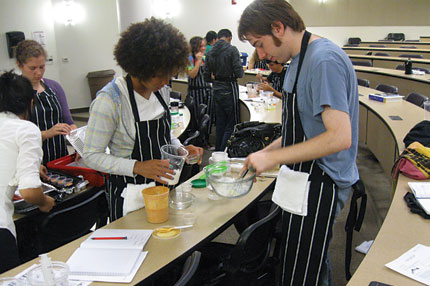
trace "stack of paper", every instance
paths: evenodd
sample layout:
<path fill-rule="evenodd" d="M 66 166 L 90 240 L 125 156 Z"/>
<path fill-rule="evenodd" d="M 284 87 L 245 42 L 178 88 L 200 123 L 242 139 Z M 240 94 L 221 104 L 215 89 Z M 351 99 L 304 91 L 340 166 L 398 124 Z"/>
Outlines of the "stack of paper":
<path fill-rule="evenodd" d="M 151 230 L 136 230 L 114 229 L 98 229 L 88 239 L 83 242 L 80 247 L 72 255 L 67 262 L 70 268 L 70 274 L 68 278 L 89 281 L 119 282 L 130 283 L 146 256 L 147 252 L 141 252 L 150 237 L 152 232 Z"/>
<path fill-rule="evenodd" d="M 419 244 L 417 245 L 405 253 L 395 260 L 386 264 L 387 267 L 404 275 L 415 280 L 425 284 L 426 285 L 430 285 L 430 247 Z"/>
<path fill-rule="evenodd" d="M 408 182 L 409 186 L 411 189 L 416 199 L 421 206 L 424 211 L 429 215 L 430 215 L 430 182 Z"/>

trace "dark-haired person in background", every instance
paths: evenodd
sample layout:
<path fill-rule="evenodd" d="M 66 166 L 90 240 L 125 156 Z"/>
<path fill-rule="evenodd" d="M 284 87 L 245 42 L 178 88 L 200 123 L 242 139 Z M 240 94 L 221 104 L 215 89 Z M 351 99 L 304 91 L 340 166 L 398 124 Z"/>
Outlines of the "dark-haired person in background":
<path fill-rule="evenodd" d="M 16 241 L 16 233 L 13 218 L 14 207 L 13 202 L 14 193 L 17 188 L 21 197 L 27 202 L 34 205 L 38 205 L 41 211 L 48 212 L 55 204 L 54 199 L 43 194 L 39 173 L 42 157 L 42 141 L 40 129 L 33 123 L 29 121 L 34 95 L 32 86 L 29 80 L 10 72 L 0 75 L 0 158 L 0 212 L 0 274 L 20 264 L 19 256 Z"/>
<path fill-rule="evenodd" d="M 188 68 L 188 92 L 187 96 L 193 97 L 194 101 L 194 114 L 197 114 L 198 109 L 200 104 L 204 104 L 208 107 L 206 112 L 212 120 L 213 110 L 213 101 L 212 88 L 210 84 L 206 82 L 203 76 L 204 56 L 206 48 L 205 41 L 202 37 L 196 36 L 190 39 L 190 46 L 191 54 L 189 57 L 190 62 Z M 205 134 L 207 144 L 209 141 L 209 135 L 211 132 L 211 128 L 212 122 L 210 119 L 209 124 L 208 132 L 209 133 Z M 209 148 L 211 146 L 204 146 Z"/>
<path fill-rule="evenodd" d="M 308 32 L 302 19 L 286 0 L 255 0 L 243 11 L 239 24 L 239 38 L 255 47 L 261 58 L 284 63 L 291 60 L 284 83 L 283 96 L 282 132 L 281 137 L 262 150 L 248 156 L 244 164 L 254 168 L 258 174 L 279 164 L 287 166 L 305 178 L 308 174 L 307 187 L 299 189 L 276 186 L 275 190 L 286 196 L 295 196 L 299 193 L 305 194 L 308 187 L 307 208 L 307 215 L 300 215 L 290 210 L 282 212 L 281 262 L 282 268 L 280 280 L 281 285 L 331 285 L 328 250 L 335 219 L 349 197 L 352 187 L 359 179 L 356 161 L 358 141 L 358 116 L 359 104 L 356 74 L 351 62 L 345 52 L 331 41 Z M 283 178 L 289 178 L 287 173 Z M 283 177 L 278 177 L 278 183 Z"/>
<path fill-rule="evenodd" d="M 168 160 L 161 160 L 161 146 L 168 144 L 181 145 L 180 141 L 171 134 L 171 119 L 168 104 L 170 96 L 169 91 L 165 86 L 174 74 L 185 70 L 188 64 L 189 47 L 182 33 L 171 25 L 154 18 L 130 25 L 128 29 L 122 33 L 114 51 L 115 60 L 128 75 L 117 78 L 106 85 L 97 95 L 90 108 L 90 116 L 87 127 L 83 157 L 85 164 L 96 170 L 111 174 L 107 186 L 107 191 L 111 222 L 123 216 L 123 205 L 124 199 L 120 196 L 128 184 L 147 184 L 154 181 L 164 184 L 168 183 L 162 178 L 172 178 L 173 173 Z M 201 159 L 203 149 L 190 145 L 185 147 L 190 153 L 199 154 Z M 110 150 L 110 154 L 104 153 L 107 146 Z"/>
<path fill-rule="evenodd" d="M 274 61 L 266 60 L 267 64 L 272 72 L 269 75 L 266 80 L 263 80 L 263 76 L 261 74 L 257 74 L 257 78 L 258 78 L 264 82 L 258 85 L 258 89 L 260 90 L 269 91 L 273 92 L 274 96 L 279 97 L 277 98 L 282 98 L 282 92 L 284 80 L 286 72 L 286 69 L 283 64 L 281 64 L 276 61 Z"/>
<path fill-rule="evenodd" d="M 217 42 L 218 38 L 218 36 L 216 32 L 214 31 L 208 31 L 205 37 L 206 43 L 206 47 L 205 54 L 207 54 L 213 45 Z"/>
<path fill-rule="evenodd" d="M 43 47 L 37 42 L 33 40 L 24 40 L 17 45 L 16 54 L 17 66 L 21 71 L 23 76 L 31 81 L 35 94 L 34 109 L 31 119 L 39 128 L 42 132 L 43 148 L 43 162 L 44 166 L 48 162 L 62 157 L 68 154 L 66 143 L 64 136 L 72 130 L 77 128 L 72 119 L 64 91 L 58 82 L 44 78 L 46 58 L 47 54 Z"/>
<path fill-rule="evenodd" d="M 222 151 L 225 149 L 227 142 L 231 135 L 235 124 L 239 123 L 240 119 L 239 108 L 239 91 L 237 78 L 242 78 L 244 74 L 240 57 L 240 53 L 236 47 L 231 45 L 232 34 L 230 30 L 226 29 L 221 29 L 218 34 L 218 40 L 210 50 L 206 56 L 206 63 L 204 71 L 204 77 L 207 82 L 212 81 L 212 76 L 214 77 L 213 82 L 213 89 L 215 106 L 216 130 L 216 151 Z"/>

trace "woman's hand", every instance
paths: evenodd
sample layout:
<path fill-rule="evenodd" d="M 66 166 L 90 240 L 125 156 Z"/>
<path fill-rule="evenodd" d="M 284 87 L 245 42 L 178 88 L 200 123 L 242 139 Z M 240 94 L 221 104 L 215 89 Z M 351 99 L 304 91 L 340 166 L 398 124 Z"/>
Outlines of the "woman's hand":
<path fill-rule="evenodd" d="M 47 174 L 48 172 L 47 168 L 43 165 L 40 165 L 40 167 L 39 171 L 40 175 L 44 180 L 48 180 Z"/>
<path fill-rule="evenodd" d="M 65 135 L 69 134 L 72 130 L 72 127 L 69 125 L 65 123 L 58 123 L 51 128 L 45 131 L 42 131 L 42 139 L 45 140 L 48 138 L 51 138 L 58 135 Z"/>
<path fill-rule="evenodd" d="M 196 61 L 197 61 L 201 62 L 204 55 L 205 54 L 201 52 L 197 52 L 199 53 L 196 53 L 195 58 L 196 56 Z"/>
<path fill-rule="evenodd" d="M 170 167 L 169 160 L 165 160 L 157 160 L 137 161 L 134 166 L 133 171 L 134 174 L 137 174 L 156 181 L 163 184 L 169 184 L 162 179 L 173 179 L 172 175 L 176 174 Z"/>
<path fill-rule="evenodd" d="M 202 161 L 203 155 L 203 148 L 194 146 L 194 145 L 183 146 L 188 151 L 189 155 L 188 156 L 194 155 L 198 156 L 198 162 L 196 162 L 200 165 Z"/>

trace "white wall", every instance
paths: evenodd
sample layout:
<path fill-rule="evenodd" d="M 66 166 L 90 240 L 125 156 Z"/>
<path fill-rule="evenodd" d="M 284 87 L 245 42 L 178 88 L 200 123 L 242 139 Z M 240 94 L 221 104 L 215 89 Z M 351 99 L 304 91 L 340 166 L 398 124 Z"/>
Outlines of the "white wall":
<path fill-rule="evenodd" d="M 81 23 L 70 26 L 58 23 L 54 24 L 57 42 L 57 46 L 60 69 L 60 81 L 66 92 L 68 101 L 70 108 L 75 108 L 88 107 L 91 101 L 90 93 L 88 83 L 86 76 L 88 72 L 107 69 L 114 69 L 117 74 L 121 74 L 121 69 L 117 66 L 113 56 L 113 49 L 119 37 L 116 4 L 115 0 L 74 0 L 77 4 L 81 5 L 86 15 Z M 51 0 L 54 6 L 62 0 Z M 68 58 L 69 62 L 63 62 L 62 58 Z"/>
<path fill-rule="evenodd" d="M 88 72 L 105 69 L 114 69 L 119 76 L 122 72 L 113 59 L 113 49 L 119 37 L 119 31 L 124 29 L 130 23 L 142 20 L 154 14 L 151 6 L 156 0 L 73 0 L 84 8 L 86 16 L 83 22 L 72 26 L 54 23 L 53 18 L 52 6 L 62 0 L 0 0 L 0 70 L 15 68 L 15 60 L 8 57 L 6 45 L 5 31 L 23 31 L 27 38 L 31 38 L 31 31 L 45 31 L 48 54 L 53 57 L 54 61 L 52 65 L 47 65 L 46 77 L 58 80 L 65 89 L 70 108 L 88 107 L 90 103 L 90 94 L 86 76 Z M 218 31 L 223 28 L 229 28 L 233 34 L 232 44 L 238 47 L 240 51 L 251 54 L 253 49 L 249 44 L 240 42 L 237 36 L 237 27 L 241 12 L 252 0 L 239 0 L 237 5 L 231 5 L 231 0 L 178 0 L 181 4 L 180 14 L 175 18 L 166 20 L 174 25 L 182 31 L 187 39 L 197 35 L 204 36 L 208 30 Z M 367 41 L 382 39 L 390 32 L 404 32 L 407 39 L 418 39 L 420 35 L 430 35 L 430 26 L 394 27 L 388 26 L 366 27 L 307 27 L 310 31 L 330 39 L 340 46 L 346 43 L 348 37 L 358 37 Z M 60 60 L 65 57 L 69 59 L 68 64 Z M 120 22 L 117 18 L 120 13 Z"/>
<path fill-rule="evenodd" d="M 26 39 L 32 39 L 32 31 L 44 31 L 46 38 L 46 48 L 49 56 L 53 57 L 54 61 L 52 65 L 47 65 L 45 75 L 50 78 L 57 80 L 59 80 L 59 67 L 57 59 L 56 36 L 54 30 L 53 18 L 50 16 L 51 6 L 51 0 L 39 0 L 35 1 L 29 0 L 0 0 L 0 71 L 14 69 L 18 72 L 15 59 L 10 59 L 8 55 L 6 39 L 5 33 L 11 31 L 23 31 Z"/>

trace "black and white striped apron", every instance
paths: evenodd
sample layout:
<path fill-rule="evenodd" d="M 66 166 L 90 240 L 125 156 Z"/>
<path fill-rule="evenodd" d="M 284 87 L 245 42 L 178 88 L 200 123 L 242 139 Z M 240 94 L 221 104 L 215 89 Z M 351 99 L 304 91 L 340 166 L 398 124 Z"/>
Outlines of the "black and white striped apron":
<path fill-rule="evenodd" d="M 200 66 L 197 76 L 194 78 L 188 77 L 188 92 L 187 96 L 193 97 L 194 101 L 194 114 L 198 115 L 198 109 L 200 104 L 202 103 L 207 105 L 207 113 L 210 117 L 208 134 L 212 133 L 211 132 L 211 128 L 214 116 L 214 112 L 213 110 L 214 106 L 213 99 L 213 93 L 211 85 L 204 80 L 203 71 L 203 66 Z"/>
<path fill-rule="evenodd" d="M 158 119 L 156 119 L 145 121 L 140 121 L 139 113 L 134 95 L 133 87 L 130 76 L 127 74 L 126 81 L 135 123 L 136 132 L 135 141 L 131 158 L 139 161 L 143 161 L 155 159 L 161 159 L 161 146 L 171 143 L 170 131 L 171 121 L 169 108 L 158 91 L 154 93 L 157 98 L 165 110 L 163 116 Z M 127 183 L 136 184 L 146 184 L 155 180 L 138 175 L 134 177 L 115 175 L 110 175 L 108 183 L 107 193 L 110 213 L 110 220 L 111 222 L 123 216 L 123 203 L 124 199 L 121 196 L 122 192 L 127 185 Z"/>
<path fill-rule="evenodd" d="M 41 131 L 45 131 L 51 128 L 58 123 L 63 123 L 62 109 L 57 97 L 52 89 L 44 85 L 45 89 L 43 92 L 39 93 L 35 90 L 34 110 L 31 117 L 31 121 L 37 125 Z M 47 162 L 66 156 L 68 153 L 65 139 L 63 135 L 58 135 L 44 140 L 42 145 L 43 151 L 43 157 L 42 164 L 46 165 Z"/>
<path fill-rule="evenodd" d="M 260 61 L 256 61 L 254 64 L 254 69 L 258 69 L 269 70 L 269 68 L 265 59 L 264 59 Z"/>
<path fill-rule="evenodd" d="M 231 82 L 232 93 L 234 108 L 234 112 L 235 124 L 236 124 L 240 123 L 240 115 L 239 96 L 239 86 L 236 80 L 235 80 Z"/>
<path fill-rule="evenodd" d="M 296 171 L 306 172 L 310 174 L 309 178 L 310 184 L 308 202 L 308 216 L 295 215 L 285 211 L 282 212 L 282 231 L 280 260 L 282 265 L 280 276 L 281 285 L 319 285 L 320 273 L 325 264 L 335 216 L 337 196 L 337 187 L 333 181 L 318 165 L 316 160 L 287 165 L 288 167 Z M 302 42 L 298 68 L 292 94 L 283 92 L 282 136 L 282 147 L 304 142 L 306 139 L 299 115 L 297 104 L 297 82 L 309 39 L 311 34 L 306 30 Z"/>
<path fill-rule="evenodd" d="M 283 70 L 279 73 L 273 73 L 273 75 L 271 78 L 271 83 L 273 88 L 277 91 L 282 93 L 283 86 L 285 74 L 284 70 L 286 69 L 284 67 Z"/>

